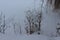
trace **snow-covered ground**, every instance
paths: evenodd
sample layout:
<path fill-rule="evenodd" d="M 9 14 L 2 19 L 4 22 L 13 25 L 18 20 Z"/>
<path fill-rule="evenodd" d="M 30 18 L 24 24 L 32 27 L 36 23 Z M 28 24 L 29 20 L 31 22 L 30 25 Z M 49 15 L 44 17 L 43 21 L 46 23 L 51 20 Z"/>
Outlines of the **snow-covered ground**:
<path fill-rule="evenodd" d="M 33 35 L 25 34 L 20 34 L 16 33 L 16 35 L 13 30 L 13 27 L 11 27 L 7 29 L 5 34 L 0 33 L 0 40 L 59 40 L 60 38 L 60 37 L 55 38 L 46 36 L 47 35 L 43 35 L 31 34 Z"/>
<path fill-rule="evenodd" d="M 43 35 L 31 34 L 33 35 L 26 34 L 22 34 L 14 33 L 14 31 L 13 27 L 11 27 L 7 29 L 5 33 L 5 34 L 0 33 L 0 40 L 50 40 L 51 38 Z"/>
<path fill-rule="evenodd" d="M 49 38 L 45 36 L 39 35 L 0 35 L 0 40 L 49 40 Z"/>
<path fill-rule="evenodd" d="M 56 37 L 55 40 L 60 40 L 60 37 Z"/>
<path fill-rule="evenodd" d="M 43 14 L 43 18 L 44 20 L 42 20 L 42 29 L 44 33 L 43 34 L 45 35 L 37 35 L 37 34 L 27 35 L 27 34 L 23 34 L 23 30 L 22 30 L 22 34 L 19 34 L 19 32 L 16 30 L 16 33 L 14 33 L 14 30 L 12 26 L 6 30 L 5 34 L 0 33 L 0 40 L 60 40 L 60 37 L 49 37 L 49 36 L 46 36 L 46 34 L 51 36 L 50 34 L 54 34 L 54 35 L 57 35 L 55 34 L 55 28 L 57 26 L 56 21 L 57 23 L 60 22 L 60 15 L 55 13 L 53 14 L 53 13 L 51 13 L 51 11 L 48 9 L 48 14 L 46 14 L 45 12 L 43 12 L 44 14 Z M 21 8 L 20 6 L 22 6 L 19 4 L 20 3 L 20 1 L 18 2 L 17 3 L 15 2 L 16 4 L 15 5 L 19 4 L 20 6 L 16 6 L 20 8 L 16 8 L 16 10 L 15 10 L 15 8 L 12 7 L 11 9 L 10 6 L 12 6 L 12 5 L 9 5 L 9 7 L 7 7 L 8 11 L 7 13 L 11 12 L 9 15 L 8 14 L 5 14 L 9 16 L 11 13 L 14 13 L 15 14 L 15 13 L 18 13 L 17 15 L 19 15 L 17 18 L 19 17 L 20 18 L 21 17 L 21 19 L 24 19 L 24 18 L 22 18 L 22 16 L 23 14 L 19 15 L 20 14 L 20 11 L 19 11 L 19 13 L 18 13 L 18 9 L 20 10 Z M 22 26 L 24 26 L 22 20 L 21 21 Z M 15 10 L 15 11 L 11 12 L 12 10 L 11 10 L 13 8 L 13 10 Z M 7 5 L 9 3 L 10 4 L 11 2 L 7 2 Z M 26 1 L 26 4 L 30 5 L 27 3 L 27 1 Z M 24 1 L 21 4 L 25 3 Z M 46 4 L 44 3 L 43 7 Z M 1 2 L 1 5 L 3 2 Z M 25 8 L 25 6 L 23 8 Z M 17 10 L 17 12 L 15 12 Z M 12 2 L 13 3 L 14 1 Z M 21 9 L 24 10 L 24 9 Z M 45 11 L 44 9 L 43 10 Z M 6 13 L 6 12 L 3 12 Z M 46 28 L 48 28 L 46 29 Z M 46 0 L 45 1 L 46 1 Z M 32 3 L 33 4 L 33 3 Z M 4 5 L 5 5 L 5 4 Z M 14 4 L 13 4 L 14 5 Z M 25 5 L 25 4 L 24 4 Z M 5 7 L 5 6 L 4 6 Z M 32 6 L 31 6 L 32 7 Z M 2 7 L 1 7 L 2 8 Z M 9 8 L 10 8 L 10 9 Z M 21 12 L 22 13 L 22 12 Z M 54 29 L 54 30 L 53 30 Z"/>
<path fill-rule="evenodd" d="M 0 35 L 0 40 L 60 40 L 60 37 L 58 37 L 54 38 L 42 35 L 2 35 L 4 34 Z"/>

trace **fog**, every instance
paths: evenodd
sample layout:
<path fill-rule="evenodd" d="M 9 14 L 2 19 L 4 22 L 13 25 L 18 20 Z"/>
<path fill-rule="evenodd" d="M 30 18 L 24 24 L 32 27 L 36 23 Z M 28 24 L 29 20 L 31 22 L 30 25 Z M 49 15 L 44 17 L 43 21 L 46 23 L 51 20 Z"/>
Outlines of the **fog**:
<path fill-rule="evenodd" d="M 25 16 L 25 12 L 29 9 L 33 9 L 34 7 L 34 0 L 0 0 L 0 13 L 2 10 L 3 15 L 5 15 L 6 19 L 7 20 L 13 17 L 13 19 L 14 17 L 16 21 L 20 21 L 21 26 L 23 27 L 24 25 Z M 38 8 L 39 6 L 39 0 L 36 0 L 35 4 L 35 8 Z"/>
<path fill-rule="evenodd" d="M 23 14 L 23 13 L 26 9 L 27 8 L 32 6 L 33 4 L 32 5 L 33 1 L 31 0 L 32 1 L 26 0 L 0 0 L 0 11 L 2 11 L 7 17 L 14 16 L 12 15 L 16 16 L 17 15 L 21 17 Z"/>

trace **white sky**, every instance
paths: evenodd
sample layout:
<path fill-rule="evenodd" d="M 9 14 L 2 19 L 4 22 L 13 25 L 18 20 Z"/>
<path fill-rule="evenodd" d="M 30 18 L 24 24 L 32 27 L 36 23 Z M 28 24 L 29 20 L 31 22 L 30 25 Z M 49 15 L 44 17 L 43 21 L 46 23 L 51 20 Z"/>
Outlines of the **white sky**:
<path fill-rule="evenodd" d="M 21 23 L 22 27 L 23 25 L 25 14 L 24 12 L 29 8 L 33 8 L 34 6 L 34 0 L 0 0 L 0 11 L 4 12 L 2 13 L 5 14 L 6 18 L 11 18 L 9 17 L 15 16 L 19 21 L 19 18 Z M 39 2 L 38 4 L 39 0 L 36 0 L 36 4 L 37 8 L 38 6 Z"/>

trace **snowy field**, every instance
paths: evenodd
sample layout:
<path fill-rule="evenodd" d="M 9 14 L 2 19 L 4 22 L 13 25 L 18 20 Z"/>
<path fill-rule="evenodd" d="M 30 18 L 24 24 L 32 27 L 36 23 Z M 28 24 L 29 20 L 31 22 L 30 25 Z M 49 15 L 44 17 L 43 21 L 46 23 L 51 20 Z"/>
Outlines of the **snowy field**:
<path fill-rule="evenodd" d="M 46 36 L 40 35 L 0 35 L 0 40 L 60 40 L 60 37 L 55 38 L 51 38 Z"/>
<path fill-rule="evenodd" d="M 5 34 L 0 33 L 0 40 L 48 40 L 52 38 L 42 35 L 32 34 L 33 35 L 25 34 L 14 33 L 13 28 L 14 27 L 11 27 L 7 29 Z"/>
<path fill-rule="evenodd" d="M 49 38 L 45 36 L 37 35 L 0 35 L 0 40 L 49 40 Z"/>
<path fill-rule="evenodd" d="M 27 34 L 25 34 L 21 33 L 23 34 L 16 33 L 15 35 L 13 27 L 8 28 L 5 32 L 5 34 L 0 33 L 0 40 L 60 40 L 60 37 L 51 37 L 44 35 L 32 34 L 31 35 Z M 23 32 L 23 31 L 22 30 L 22 32 Z"/>
<path fill-rule="evenodd" d="M 11 27 L 7 29 L 5 33 L 5 34 L 0 33 L 0 40 L 49 40 L 49 37 L 41 35 L 33 34 L 32 35 L 26 34 L 21 34 L 17 33 L 15 34 L 13 30 L 13 27 Z"/>
<path fill-rule="evenodd" d="M 43 35 L 37 35 L 31 34 L 33 35 L 29 35 L 23 34 L 25 35 L 21 34 L 17 35 L 13 34 L 0 34 L 0 40 L 60 40 L 60 37 L 50 37 Z"/>
<path fill-rule="evenodd" d="M 34 9 L 34 0 L 0 0 L 0 12 L 1 10 L 4 15 L 5 13 L 6 18 L 8 21 L 7 26 L 9 22 L 10 23 L 10 21 L 8 20 L 11 20 L 7 18 L 12 18 L 13 17 L 17 19 L 15 19 L 16 23 L 18 20 L 18 23 L 17 23 L 19 26 L 16 26 L 16 30 L 15 28 L 16 33 L 14 33 L 14 29 L 12 25 L 13 25 L 13 21 L 11 24 L 12 24 L 11 27 L 10 27 L 6 26 L 8 27 L 6 31 L 5 30 L 5 34 L 0 33 L 0 40 L 60 40 L 60 37 L 51 37 L 44 35 L 33 34 L 31 35 L 24 33 L 26 32 L 24 28 L 25 28 L 24 22 L 25 18 L 25 10 L 30 9 Z M 46 4 L 46 0 L 45 1 L 43 5 L 42 4 L 43 8 L 42 6 L 43 10 L 43 14 L 44 12 L 43 17 L 42 24 L 41 28 L 42 26 L 42 31 L 45 32 L 43 33 L 51 36 L 51 34 L 54 35 L 52 34 L 57 35 L 55 34 L 56 28 L 54 28 L 58 25 L 55 23 L 60 23 L 60 14 L 54 13 L 49 9 L 51 7 L 47 7 L 49 8 L 47 10 L 45 6 Z M 36 0 L 36 6 L 35 4 L 36 8 L 36 9 L 40 9 L 40 7 L 42 2 L 39 0 L 38 1 Z M 18 28 L 20 27 L 19 21 L 21 23 L 22 29 L 22 34 L 19 33 L 20 29 Z M 45 11 L 49 10 L 48 11 L 48 12 Z M 14 20 L 13 18 L 12 21 Z M 10 24 L 8 25 L 10 26 Z M 14 16 L 15 16 L 16 17 L 14 17 Z M 14 23 L 15 25 L 15 22 Z M 60 26 L 60 25 L 59 24 L 59 26 Z M 24 32 L 23 33 L 23 31 L 24 31 Z M 40 3 L 40 2 L 41 2 L 41 3 Z"/>

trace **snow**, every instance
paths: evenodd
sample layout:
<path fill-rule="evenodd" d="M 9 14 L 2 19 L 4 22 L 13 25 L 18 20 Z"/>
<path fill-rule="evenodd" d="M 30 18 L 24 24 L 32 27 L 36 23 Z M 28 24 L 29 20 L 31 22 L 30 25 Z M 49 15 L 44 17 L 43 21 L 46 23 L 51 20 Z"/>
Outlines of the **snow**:
<path fill-rule="evenodd" d="M 0 40 L 49 40 L 49 37 L 43 35 L 33 34 L 31 35 L 27 34 L 23 34 L 15 33 L 13 27 L 12 25 L 10 28 L 9 26 L 5 32 L 5 34 L 1 33 L 0 34 Z M 22 32 L 23 32 L 23 31 L 22 30 Z"/>
<path fill-rule="evenodd" d="M 21 34 L 15 33 L 13 27 L 8 28 L 5 32 L 5 34 L 0 33 L 0 40 L 49 40 L 49 37 L 43 35 L 31 34 L 33 35 L 25 34 Z"/>
<path fill-rule="evenodd" d="M 46 12 L 46 9 L 43 8 L 43 19 L 41 24 L 42 26 L 41 26 L 42 28 L 41 29 L 42 29 L 41 31 L 42 31 L 41 35 L 38 35 L 38 34 L 32 34 L 32 35 L 29 35 L 29 34 L 20 34 L 18 28 L 16 29 L 16 33 L 14 32 L 14 29 L 13 26 L 10 27 L 9 28 L 8 27 L 6 31 L 5 34 L 0 33 L 0 40 L 60 40 L 60 37 L 52 37 L 52 36 L 55 36 L 56 34 L 55 32 L 56 32 L 56 26 L 58 26 L 57 23 L 60 22 L 60 15 L 56 13 L 52 12 L 52 10 L 50 9 L 49 8 L 47 9 L 48 10 L 48 13 Z M 45 5 L 46 5 L 46 0 L 45 0 L 45 3 L 43 5 L 46 8 Z M 23 33 L 23 31 L 25 31 L 25 30 L 22 30 L 22 33 Z M 24 26 L 23 24 L 22 26 Z M 20 15 L 19 15 L 20 16 Z M 17 26 L 16 26 L 17 27 Z M 23 27 L 22 27 L 23 28 Z"/>
<path fill-rule="evenodd" d="M 0 34 L 0 40 L 60 40 L 60 37 L 49 37 L 45 35 L 32 35 L 34 34 L 30 35 L 23 34 L 25 35 L 21 34 L 16 35 L 14 34 Z"/>
<path fill-rule="evenodd" d="M 53 11 L 51 6 L 47 4 L 46 3 L 47 0 L 45 0 L 43 4 L 43 6 L 44 6 L 42 10 L 43 10 L 42 20 L 41 25 L 41 30 L 42 30 L 44 35 L 50 36 L 54 35 L 52 36 L 56 36 L 56 28 L 58 25 L 56 24 L 60 23 L 60 15 L 59 17 L 60 13 L 59 15 L 60 12 L 55 12 Z"/>
<path fill-rule="evenodd" d="M 0 40 L 49 40 L 48 37 L 40 35 L 0 35 Z"/>
<path fill-rule="evenodd" d="M 28 34 L 21 34 L 15 33 L 13 27 L 8 28 L 5 32 L 5 34 L 0 33 L 0 40 L 49 40 L 50 38 L 48 36 L 35 34 L 30 35 Z"/>
<path fill-rule="evenodd" d="M 14 30 L 13 27 L 11 27 L 7 29 L 5 34 L 0 33 L 0 40 L 54 40 L 54 38 L 49 37 L 45 35 L 32 34 L 31 35 L 27 34 L 17 34 L 19 33 L 15 34 L 13 30 Z"/>
<path fill-rule="evenodd" d="M 60 37 L 57 37 L 54 39 L 59 40 L 60 40 Z"/>

